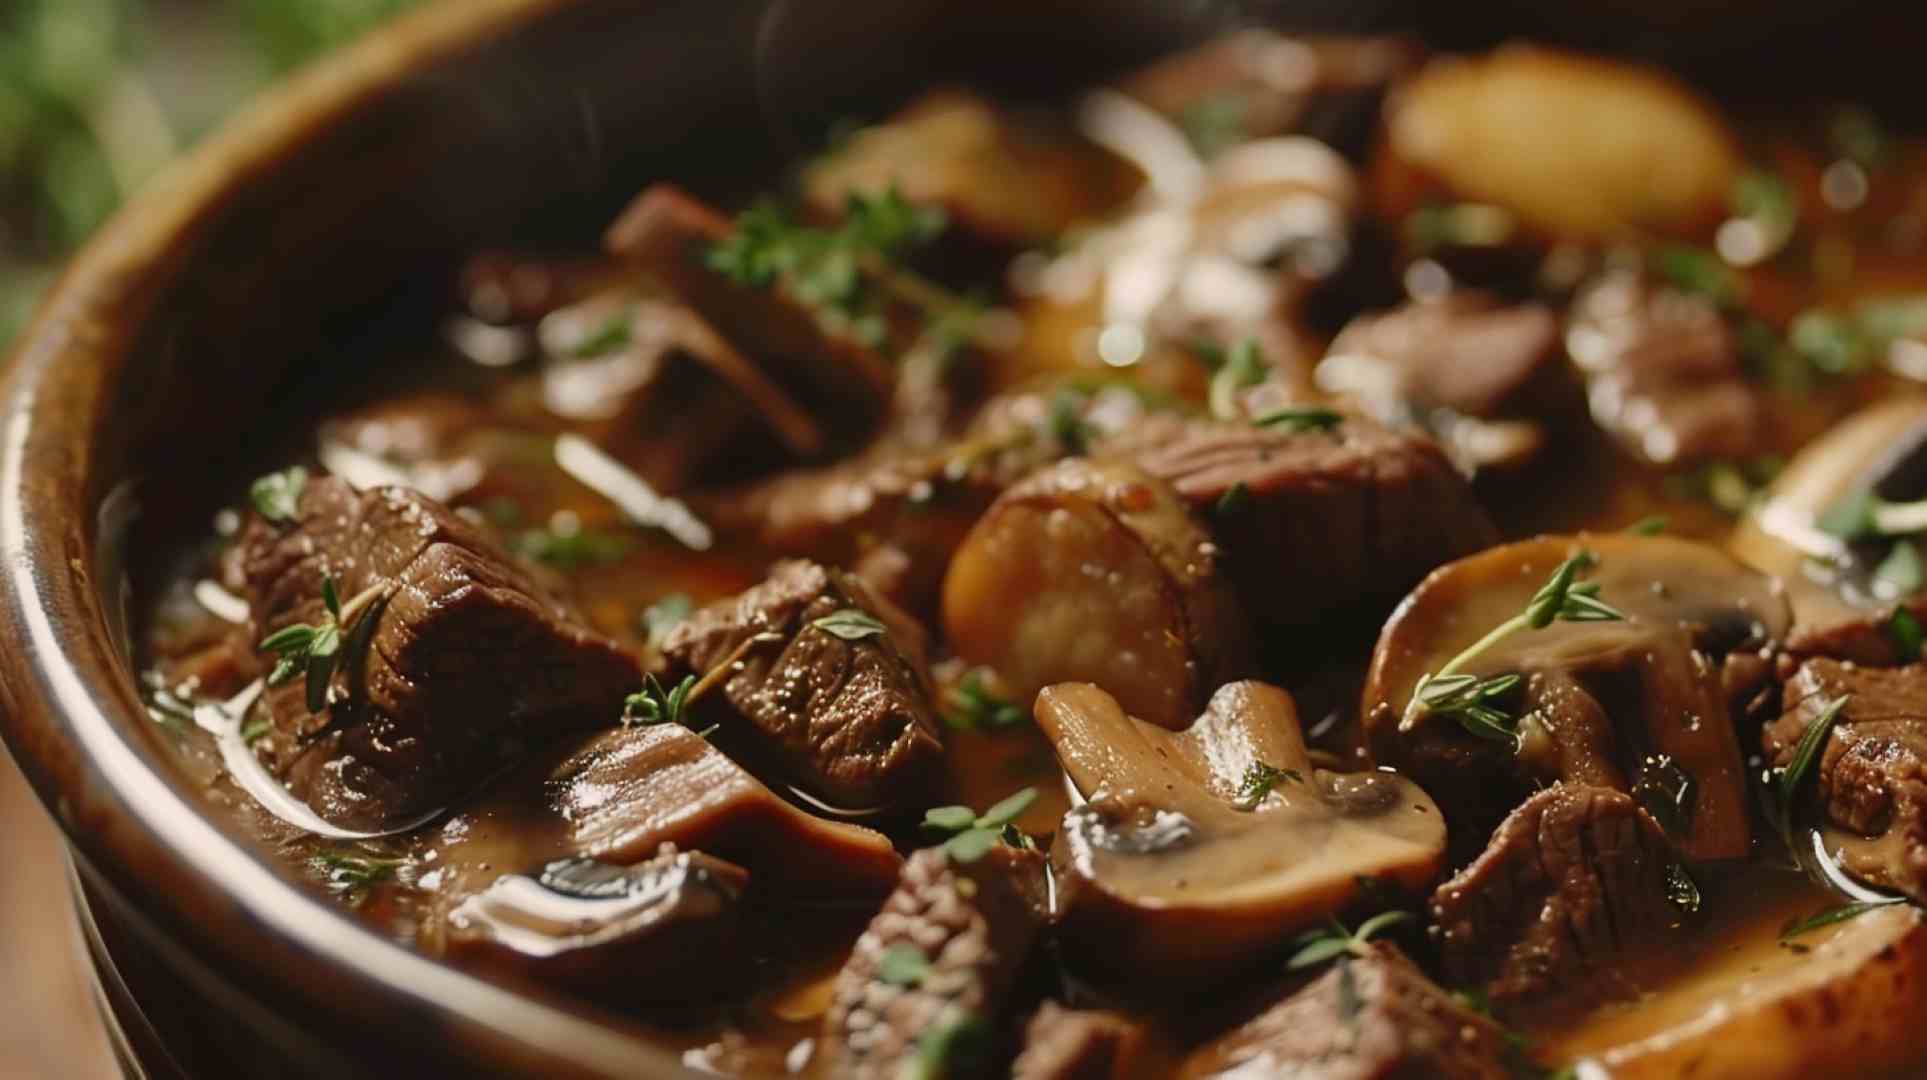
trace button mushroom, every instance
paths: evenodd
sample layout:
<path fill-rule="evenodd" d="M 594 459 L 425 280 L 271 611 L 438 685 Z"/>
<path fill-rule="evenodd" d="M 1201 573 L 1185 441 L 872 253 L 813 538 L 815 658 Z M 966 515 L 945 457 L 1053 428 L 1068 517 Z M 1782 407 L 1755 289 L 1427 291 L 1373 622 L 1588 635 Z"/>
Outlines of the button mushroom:
<path fill-rule="evenodd" d="M 1225 685 L 1191 726 L 1177 733 L 1129 716 L 1114 696 L 1090 684 L 1059 684 L 1039 694 L 1036 716 L 1082 802 L 1067 814 L 1053 848 L 1066 936 L 1097 967 L 1190 982 L 1220 976 L 1250 961 L 1260 949 L 1341 909 L 1356 897 L 1365 878 L 1419 888 L 1431 882 L 1443 856 L 1445 823 L 1433 802 L 1414 783 L 1387 772 L 1339 774 L 1313 768 L 1290 695 L 1266 684 L 1247 681 Z"/>
<path fill-rule="evenodd" d="M 1740 558 L 1787 583 L 1795 620 L 1786 642 L 1791 652 L 1887 665 L 1918 657 L 1918 644 L 1908 640 L 1907 622 L 1927 619 L 1915 535 L 1927 529 L 1918 499 L 1927 494 L 1927 397 L 1909 397 L 1875 405 L 1842 422 L 1797 455 L 1771 486 L 1765 499 L 1736 531 L 1729 546 Z"/>
<path fill-rule="evenodd" d="M 1107 687 L 1130 713 L 1171 729 L 1185 725 L 1210 689 L 1247 666 L 1248 633 L 1235 597 L 1219 573 L 1220 552 L 1170 487 L 1127 464 L 1071 459 L 1036 474 L 1001 496 L 967 537 L 951 565 L 944 587 L 943 614 L 949 642 L 960 657 L 996 669 L 1017 701 L 1028 701 L 1041 687 L 1058 681 L 1089 680 Z"/>
<path fill-rule="evenodd" d="M 1363 699 L 1364 732 L 1373 758 L 1404 770 L 1441 801 L 1463 838 L 1475 843 L 1533 789 L 1560 779 L 1630 791 L 1669 831 L 1692 859 L 1741 858 L 1749 852 L 1750 832 L 1743 764 L 1732 717 L 1766 681 L 1768 648 L 1784 635 L 1790 617 L 1781 586 L 1711 547 L 1668 537 L 1601 535 L 1540 538 L 1504 545 L 1440 568 L 1406 599 L 1386 626 L 1375 650 Z M 1616 617 L 1531 619 L 1562 579 L 1575 612 L 1604 604 Z"/>

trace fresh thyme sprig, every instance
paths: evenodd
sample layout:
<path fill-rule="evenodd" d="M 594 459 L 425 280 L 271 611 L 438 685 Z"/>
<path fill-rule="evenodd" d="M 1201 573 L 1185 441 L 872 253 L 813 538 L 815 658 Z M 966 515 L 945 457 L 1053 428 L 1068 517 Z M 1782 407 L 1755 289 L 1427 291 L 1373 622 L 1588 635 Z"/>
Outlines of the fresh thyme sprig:
<path fill-rule="evenodd" d="M 1394 910 L 1379 913 L 1363 921 L 1355 931 L 1348 930 L 1335 918 L 1331 919 L 1328 926 L 1316 928 L 1299 935 L 1293 942 L 1294 950 L 1286 965 L 1288 971 L 1299 971 L 1313 968 L 1335 959 L 1365 958 L 1370 956 L 1369 942 L 1375 936 L 1391 927 L 1416 921 L 1412 912 Z"/>
<path fill-rule="evenodd" d="M 1303 775 L 1298 770 L 1276 767 L 1264 761 L 1254 761 L 1248 767 L 1241 781 L 1234 805 L 1242 811 L 1252 811 L 1262 804 L 1280 781 L 1303 783 Z"/>
<path fill-rule="evenodd" d="M 1803 733 L 1786 766 L 1768 770 L 1767 779 L 1773 797 L 1772 817 L 1789 852 L 1794 850 L 1792 819 L 1795 801 L 1808 775 L 1812 771 L 1827 737 L 1852 695 L 1844 695 L 1828 702 Z"/>
<path fill-rule="evenodd" d="M 992 691 L 988 684 L 988 677 L 984 669 L 973 669 L 965 673 L 948 696 L 952 709 L 946 716 L 949 726 L 955 729 L 1003 730 L 1022 724 L 1027 715 L 1023 708 Z"/>
<path fill-rule="evenodd" d="M 666 688 L 654 674 L 646 675 L 642 688 L 626 697 L 621 722 L 624 726 L 674 724 L 688 726 L 689 709 L 696 701 L 726 678 L 749 651 L 757 645 L 783 640 L 782 635 L 768 631 L 747 637 L 703 676 L 686 675 L 672 687 Z M 713 726 L 696 732 L 706 738 L 715 730 Z"/>
<path fill-rule="evenodd" d="M 942 210 L 909 204 L 894 187 L 880 194 L 853 193 L 848 199 L 844 221 L 832 229 L 798 223 L 773 203 L 762 202 L 739 215 L 732 233 L 706 251 L 705 265 L 742 285 L 759 288 L 779 284 L 802 303 L 814 309 L 824 323 L 872 347 L 883 345 L 889 329 L 881 307 L 880 291 L 919 307 L 933 326 L 944 317 L 973 309 L 972 303 L 894 264 L 901 251 L 932 240 L 947 224 Z"/>
<path fill-rule="evenodd" d="M 315 852 L 308 861 L 309 869 L 322 879 L 332 893 L 351 906 L 360 907 L 374 886 L 393 877 L 408 860 L 404 858 L 385 856 L 357 849 L 323 849 Z"/>
<path fill-rule="evenodd" d="M 1027 787 L 991 806 L 981 816 L 966 806 L 955 805 L 932 808 L 926 812 L 922 825 L 925 830 L 947 837 L 941 846 L 949 857 L 960 863 L 973 862 L 989 852 L 998 841 L 1017 847 L 1029 847 L 1034 842 L 1012 824 L 1036 799 L 1038 794 L 1035 788 Z"/>
<path fill-rule="evenodd" d="M 1492 703 L 1519 684 L 1518 675 L 1503 675 L 1482 680 L 1460 675 L 1460 669 L 1516 632 L 1542 629 L 1556 622 L 1623 621 L 1626 614 L 1598 598 L 1599 583 L 1578 580 L 1577 574 L 1598 564 L 1597 555 L 1582 548 L 1563 561 L 1528 602 L 1523 611 L 1498 625 L 1438 670 L 1420 677 L 1398 727 L 1407 732 L 1428 716 L 1438 712 L 1450 716 L 1477 737 L 1517 743 L 1516 720 Z"/>
<path fill-rule="evenodd" d="M 326 708 L 332 675 L 364 650 L 376 619 L 363 616 L 387 594 L 388 585 L 379 583 L 370 586 L 344 604 L 339 601 L 334 577 L 325 574 L 320 588 L 327 616 L 317 625 L 291 623 L 261 640 L 257 648 L 276 654 L 276 664 L 266 679 L 267 686 L 278 686 L 304 671 L 306 676 L 306 705 L 312 714 Z"/>

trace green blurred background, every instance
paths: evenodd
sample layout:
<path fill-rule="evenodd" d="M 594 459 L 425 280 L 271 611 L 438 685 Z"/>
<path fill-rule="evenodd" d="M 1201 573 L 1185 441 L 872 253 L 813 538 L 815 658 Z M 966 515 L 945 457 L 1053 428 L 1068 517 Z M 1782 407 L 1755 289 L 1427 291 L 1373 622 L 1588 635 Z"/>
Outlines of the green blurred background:
<path fill-rule="evenodd" d="M 422 0 L 0 0 L 0 355 L 65 257 L 155 171 L 214 126 L 234 107 L 283 73 Z"/>

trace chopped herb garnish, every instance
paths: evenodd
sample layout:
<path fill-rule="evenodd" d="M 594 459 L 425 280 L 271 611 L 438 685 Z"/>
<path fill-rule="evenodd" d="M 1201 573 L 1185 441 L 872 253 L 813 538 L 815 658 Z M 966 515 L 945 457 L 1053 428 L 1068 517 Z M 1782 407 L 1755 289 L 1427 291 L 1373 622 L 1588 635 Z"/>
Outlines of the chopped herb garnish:
<path fill-rule="evenodd" d="M 298 514 L 298 500 L 304 489 L 308 478 L 305 468 L 296 466 L 283 471 L 266 474 L 254 481 L 250 488 L 250 499 L 255 509 L 264 519 L 278 524 L 292 522 Z"/>
<path fill-rule="evenodd" d="M 979 816 L 967 806 L 955 805 L 934 808 L 927 811 L 922 824 L 924 830 L 947 837 L 942 846 L 948 856 L 959 863 L 974 862 L 988 852 L 999 840 L 1016 847 L 1030 847 L 1031 840 L 1012 824 L 1037 798 L 1036 788 L 1027 787 L 996 803 Z"/>
<path fill-rule="evenodd" d="M 1247 768 L 1239 787 L 1235 804 L 1239 810 L 1252 811 L 1262 804 L 1280 781 L 1302 783 L 1304 777 L 1297 770 L 1277 767 L 1262 761 L 1254 761 Z"/>
<path fill-rule="evenodd" d="M 1198 155 L 1207 159 L 1247 139 L 1246 119 L 1250 104 L 1244 95 L 1233 92 L 1222 92 L 1209 95 L 1191 103 L 1182 110 L 1177 118 L 1178 125 Z"/>
<path fill-rule="evenodd" d="M 596 358 L 626 347 L 632 343 L 633 334 L 634 313 L 626 310 L 613 314 L 595 330 L 576 343 L 570 351 L 573 357 L 580 359 Z"/>
<path fill-rule="evenodd" d="M 1251 507 L 1252 499 L 1249 488 L 1245 482 L 1237 481 L 1219 497 L 1213 507 L 1213 514 L 1220 519 L 1234 517 L 1242 514 Z"/>
<path fill-rule="evenodd" d="M 904 1066 L 901 1080 L 942 1080 L 947 1077 L 975 1075 L 988 1065 L 994 1046 L 993 1034 L 988 1021 L 974 1013 L 953 1011 L 950 1018 L 927 1030 L 919 1039 L 916 1056 Z"/>
<path fill-rule="evenodd" d="M 1779 940 L 1783 944 L 1812 931 L 1856 918 L 1871 911 L 1906 902 L 1903 897 L 1892 897 L 1878 900 L 1853 902 L 1827 909 L 1810 916 L 1788 923 L 1780 932 Z"/>
<path fill-rule="evenodd" d="M 1803 733 L 1786 766 L 1770 771 L 1769 777 L 1774 795 L 1774 814 L 1782 838 L 1790 852 L 1793 848 L 1792 819 L 1795 800 L 1808 774 L 1812 769 L 1829 732 L 1850 699 L 1850 695 L 1844 695 L 1827 703 Z"/>
<path fill-rule="evenodd" d="M 932 969 L 932 965 L 921 949 L 914 945 L 906 943 L 890 945 L 880 956 L 877 969 L 878 977 L 884 982 L 899 986 L 912 987 L 918 985 Z"/>
<path fill-rule="evenodd" d="M 1743 173 L 1737 178 L 1729 198 L 1729 208 L 1736 216 L 1754 221 L 1774 237 L 1783 238 L 1791 234 L 1798 220 L 1798 207 L 1791 187 L 1781 175 L 1768 169 L 1754 168 Z"/>
<path fill-rule="evenodd" d="M 374 623 L 373 618 L 363 619 L 362 615 L 386 595 L 386 585 L 372 585 L 344 605 L 339 602 L 333 576 L 323 576 L 321 590 L 326 616 L 319 625 L 291 624 L 265 637 L 257 648 L 276 654 L 277 660 L 266 681 L 268 686 L 279 686 L 301 673 L 306 674 L 306 703 L 310 713 L 317 713 L 327 706 L 329 686 L 334 672 L 348 667 L 364 648 Z M 343 625 L 350 627 L 349 649 L 343 650 Z"/>
<path fill-rule="evenodd" d="M 1911 610 L 1904 607 L 1897 607 L 1885 625 L 1886 634 L 1899 659 L 1904 662 L 1911 663 L 1921 658 L 1924 634 L 1920 621 Z"/>
<path fill-rule="evenodd" d="M 1255 339 L 1247 338 L 1238 342 L 1226 352 L 1224 362 L 1218 366 L 1209 386 L 1209 403 L 1212 414 L 1221 419 L 1235 419 L 1242 413 L 1236 396 L 1240 391 L 1262 383 L 1269 372 L 1269 367 Z"/>
<path fill-rule="evenodd" d="M 953 709 L 946 715 L 950 726 L 957 729 L 1003 730 L 1019 725 L 1026 719 L 1027 714 L 1020 706 L 992 692 L 986 685 L 987 674 L 981 669 L 973 669 L 964 674 L 948 697 Z"/>
<path fill-rule="evenodd" d="M 1701 295 L 1714 304 L 1724 308 L 1737 306 L 1744 290 L 1741 277 L 1714 252 L 1701 248 L 1682 245 L 1661 247 L 1652 255 L 1652 266 L 1656 273 L 1680 290 Z"/>
<path fill-rule="evenodd" d="M 617 563 L 635 549 L 635 539 L 627 534 L 582 527 L 566 521 L 552 524 L 550 528 L 530 530 L 521 534 L 514 547 L 524 556 L 562 570 L 573 570 L 587 565 Z"/>
<path fill-rule="evenodd" d="M 1368 918 L 1354 931 L 1349 931 L 1334 918 L 1325 926 L 1302 933 L 1293 941 L 1294 951 L 1286 965 L 1288 971 L 1297 971 L 1312 968 L 1342 956 L 1363 958 L 1370 955 L 1369 942 L 1374 936 L 1394 926 L 1415 921 L 1413 914 L 1405 911 L 1386 911 Z"/>
<path fill-rule="evenodd" d="M 1404 233 L 1407 242 L 1415 252 L 1422 254 L 1453 247 L 1492 247 L 1505 243 L 1515 231 L 1516 223 L 1512 215 L 1500 207 L 1477 203 L 1437 203 L 1419 207 L 1404 219 Z"/>
<path fill-rule="evenodd" d="M 847 641 L 854 641 L 887 633 L 887 626 L 866 612 L 855 608 L 846 608 L 811 621 L 811 626 Z"/>
<path fill-rule="evenodd" d="M 1401 730 L 1411 730 L 1421 719 L 1436 712 L 1445 711 L 1478 737 L 1517 744 L 1515 719 L 1491 703 L 1518 684 L 1517 675 L 1503 675 L 1482 680 L 1460 675 L 1458 670 L 1515 632 L 1542 629 L 1556 622 L 1623 621 L 1626 615 L 1598 598 L 1599 583 L 1577 580 L 1578 572 L 1598 565 L 1594 553 L 1581 548 L 1562 562 L 1528 602 L 1524 610 L 1493 629 L 1438 670 L 1420 677 L 1400 724 Z"/>
<path fill-rule="evenodd" d="M 684 723 L 691 693 L 697 682 L 695 676 L 686 676 L 672 688 L 666 690 L 654 674 L 646 675 L 643 689 L 626 697 L 622 718 L 623 725 L 636 724 L 647 725 Z"/>
<path fill-rule="evenodd" d="M 336 896 L 351 906 L 361 906 L 373 886 L 390 879 L 408 860 L 356 850 L 324 849 L 316 852 L 308 861 L 309 869 L 320 877 Z"/>
<path fill-rule="evenodd" d="M 693 609 L 693 600 L 689 595 L 682 593 L 671 593 L 662 597 L 645 609 L 640 617 L 649 649 L 660 649 L 669 632 L 688 618 Z"/>
<path fill-rule="evenodd" d="M 1736 516 L 1746 513 L 1762 496 L 1766 487 L 1778 473 L 1782 464 L 1778 458 L 1767 456 L 1745 461 L 1715 461 L 1695 470 L 1666 477 L 1665 487 L 1678 497 L 1703 499 L 1726 513 Z"/>
<path fill-rule="evenodd" d="M 1313 431 L 1328 431 L 1338 426 L 1343 420 L 1342 414 L 1329 409 L 1314 407 L 1291 407 L 1272 411 L 1253 420 L 1254 425 L 1293 433 Z"/>
<path fill-rule="evenodd" d="M 1628 532 L 1638 535 L 1651 536 L 1663 534 L 1669 526 L 1669 518 L 1662 514 L 1654 514 L 1641 519 L 1627 528 Z"/>
<path fill-rule="evenodd" d="M 1094 429 L 1082 418 L 1087 402 L 1086 396 L 1072 388 L 1062 388 L 1053 395 L 1048 416 L 1048 425 L 1053 438 L 1068 454 L 1079 455 L 1086 452 Z"/>

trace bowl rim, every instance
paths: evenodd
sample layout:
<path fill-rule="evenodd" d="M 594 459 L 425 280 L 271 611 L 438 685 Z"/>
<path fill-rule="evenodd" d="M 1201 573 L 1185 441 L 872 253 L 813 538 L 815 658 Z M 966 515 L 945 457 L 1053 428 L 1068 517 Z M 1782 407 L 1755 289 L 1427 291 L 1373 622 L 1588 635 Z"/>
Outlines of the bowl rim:
<path fill-rule="evenodd" d="M 140 302 L 182 274 L 192 239 L 253 181 L 415 74 L 583 4 L 586 0 L 441 0 L 401 17 L 265 93 L 139 193 L 72 259 L 19 337 L 0 389 L 0 642 L 0 733 L 87 872 L 138 903 L 139 915 L 189 955 L 283 993 L 301 1012 L 405 1046 L 441 1034 L 455 1057 L 485 1072 L 516 1071 L 538 1076 L 686 1074 L 674 1055 L 616 1027 L 455 970 L 388 939 L 275 869 L 268 854 L 228 833 L 138 738 L 142 707 L 132 674 L 114 644 L 98 547 L 94 438 L 113 403 L 113 378 L 129 361 L 152 304 Z"/>

